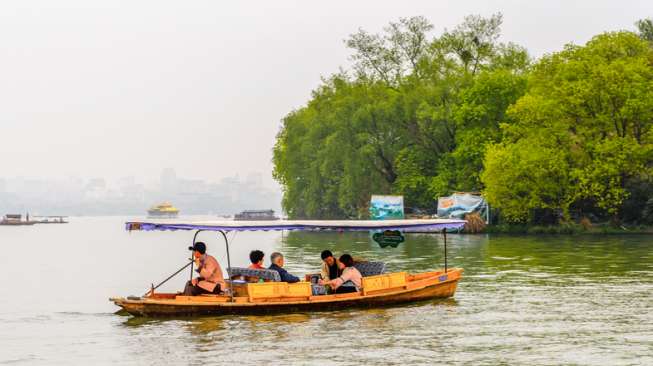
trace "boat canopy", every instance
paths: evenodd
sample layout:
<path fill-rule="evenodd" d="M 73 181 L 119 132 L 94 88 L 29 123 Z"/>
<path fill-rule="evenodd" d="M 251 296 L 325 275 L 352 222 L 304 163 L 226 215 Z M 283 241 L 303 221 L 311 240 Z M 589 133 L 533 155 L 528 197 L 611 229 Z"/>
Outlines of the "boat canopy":
<path fill-rule="evenodd" d="M 466 220 L 448 219 L 421 219 L 417 220 L 297 220 L 245 221 L 189 221 L 167 220 L 134 221 L 126 222 L 127 231 L 178 230 L 193 230 L 229 232 L 234 231 L 269 231 L 292 230 L 315 231 L 362 231 L 385 230 L 420 231 L 437 231 L 445 229 L 460 229 L 466 224 Z"/>

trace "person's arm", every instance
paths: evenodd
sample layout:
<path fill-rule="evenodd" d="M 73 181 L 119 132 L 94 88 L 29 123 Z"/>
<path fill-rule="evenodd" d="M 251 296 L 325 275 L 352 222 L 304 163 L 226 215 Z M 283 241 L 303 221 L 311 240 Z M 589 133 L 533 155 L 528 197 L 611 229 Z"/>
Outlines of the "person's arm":
<path fill-rule="evenodd" d="M 321 275 L 321 279 L 326 281 L 330 279 L 329 276 L 329 271 L 328 267 L 324 261 L 323 261 L 321 266 L 321 270 L 320 275 Z"/>
<path fill-rule="evenodd" d="M 293 283 L 298 282 L 301 280 L 299 278 L 291 274 L 284 269 L 283 268 L 280 272 L 281 281 L 284 282 Z"/>
<path fill-rule="evenodd" d="M 351 279 L 352 275 L 352 272 L 348 270 L 344 270 L 342 274 L 337 278 L 333 280 L 332 279 L 329 283 L 334 290 L 336 289 L 346 282 Z"/>

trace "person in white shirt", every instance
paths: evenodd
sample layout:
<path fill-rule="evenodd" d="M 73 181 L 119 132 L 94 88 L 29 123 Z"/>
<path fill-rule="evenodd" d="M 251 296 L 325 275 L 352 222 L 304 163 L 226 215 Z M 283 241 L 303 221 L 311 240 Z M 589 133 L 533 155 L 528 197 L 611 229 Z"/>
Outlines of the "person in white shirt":
<path fill-rule="evenodd" d="M 347 254 L 342 254 L 338 260 L 338 265 L 342 271 L 340 276 L 332 280 L 321 280 L 320 284 L 329 286 L 337 293 L 359 292 L 362 288 L 362 275 L 354 266 L 354 261 L 351 255 Z M 347 285 L 343 286 L 344 283 L 348 283 Z"/>

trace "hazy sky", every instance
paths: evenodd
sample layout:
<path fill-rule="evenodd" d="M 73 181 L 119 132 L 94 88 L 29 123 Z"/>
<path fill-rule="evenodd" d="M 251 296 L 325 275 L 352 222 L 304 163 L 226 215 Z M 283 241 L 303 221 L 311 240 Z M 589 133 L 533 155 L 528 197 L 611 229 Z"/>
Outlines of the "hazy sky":
<path fill-rule="evenodd" d="M 305 103 L 322 77 L 349 65 L 348 52 L 342 40 L 359 28 L 379 32 L 384 25 L 403 16 L 424 15 L 434 24 L 436 34 L 461 22 L 466 14 L 488 15 L 500 11 L 504 13 L 503 40 L 522 44 L 535 56 L 560 49 L 566 42 L 584 43 L 593 35 L 606 30 L 632 29 L 635 20 L 653 16 L 653 1 L 342 1 L 86 1 L 20 1 L 0 2 L 0 177 L 64 178 L 69 176 L 117 178 L 131 174 L 139 179 L 156 179 L 164 167 L 174 167 L 180 176 L 212 180 L 239 173 L 261 172 L 271 182 L 271 150 L 283 115 Z"/>

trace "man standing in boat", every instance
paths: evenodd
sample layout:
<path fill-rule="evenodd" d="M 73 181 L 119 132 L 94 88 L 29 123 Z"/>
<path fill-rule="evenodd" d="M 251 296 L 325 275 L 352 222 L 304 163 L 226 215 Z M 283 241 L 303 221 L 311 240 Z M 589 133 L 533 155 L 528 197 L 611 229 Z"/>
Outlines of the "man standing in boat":
<path fill-rule="evenodd" d="M 193 259 L 197 267 L 196 271 L 199 273 L 199 277 L 195 278 L 187 282 L 184 291 L 184 295 L 189 296 L 196 296 L 209 293 L 218 294 L 225 289 L 226 285 L 223 276 L 222 270 L 217 260 L 212 256 L 206 254 L 206 245 L 202 242 L 197 242 L 188 249 L 193 251 Z"/>

